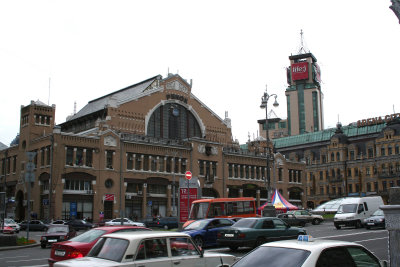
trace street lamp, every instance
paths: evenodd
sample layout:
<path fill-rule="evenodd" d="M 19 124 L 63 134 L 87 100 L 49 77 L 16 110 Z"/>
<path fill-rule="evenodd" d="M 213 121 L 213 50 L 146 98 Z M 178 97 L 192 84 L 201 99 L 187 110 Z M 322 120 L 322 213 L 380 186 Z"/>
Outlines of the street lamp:
<path fill-rule="evenodd" d="M 267 199 L 268 203 L 267 207 L 267 211 L 270 210 L 271 206 L 270 193 L 271 188 L 270 181 L 270 167 L 271 149 L 269 144 L 270 142 L 269 134 L 268 115 L 268 107 L 267 107 L 270 97 L 274 97 L 275 99 L 273 106 L 276 107 L 280 105 L 277 101 L 277 95 L 275 94 L 268 94 L 267 91 L 267 87 L 266 85 L 266 90 L 263 95 L 262 98 L 262 102 L 260 106 L 261 109 L 265 108 L 266 112 L 266 148 L 267 154 L 266 152 L 267 166 L 266 175 L 264 181 L 265 186 L 267 191 Z"/>

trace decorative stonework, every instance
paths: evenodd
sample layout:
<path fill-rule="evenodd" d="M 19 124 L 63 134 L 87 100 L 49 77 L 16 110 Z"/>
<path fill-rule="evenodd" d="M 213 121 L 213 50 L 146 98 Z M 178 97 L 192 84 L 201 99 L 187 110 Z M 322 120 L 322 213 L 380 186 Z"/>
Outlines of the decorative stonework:
<path fill-rule="evenodd" d="M 166 88 L 170 90 L 175 90 L 180 91 L 186 93 L 188 93 L 188 89 L 182 84 L 178 81 L 174 81 L 170 82 L 166 84 Z"/>
<path fill-rule="evenodd" d="M 104 145 L 107 146 L 111 146 L 115 147 L 117 146 L 117 142 L 115 138 L 114 137 L 110 135 L 111 136 L 106 136 L 104 139 Z"/>

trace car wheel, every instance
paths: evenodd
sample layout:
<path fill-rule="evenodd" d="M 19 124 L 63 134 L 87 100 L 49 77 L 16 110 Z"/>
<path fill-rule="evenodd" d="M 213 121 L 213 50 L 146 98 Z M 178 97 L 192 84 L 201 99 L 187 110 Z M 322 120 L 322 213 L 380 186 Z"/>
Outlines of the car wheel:
<path fill-rule="evenodd" d="M 360 221 L 358 221 L 360 220 L 356 221 L 355 226 L 355 228 L 362 228 L 363 227 Z"/>
<path fill-rule="evenodd" d="M 312 222 L 313 225 L 319 225 L 320 224 L 320 220 L 318 219 L 313 219 Z"/>
<path fill-rule="evenodd" d="M 266 242 L 264 238 L 262 237 L 258 237 L 255 243 L 254 248 L 255 248 L 265 243 Z"/>
<path fill-rule="evenodd" d="M 169 228 L 167 224 L 166 226 L 165 224 L 164 229 L 168 230 Z"/>
<path fill-rule="evenodd" d="M 236 245 L 230 245 L 229 248 L 231 251 L 236 251 L 238 248 L 238 246 Z"/>
<path fill-rule="evenodd" d="M 341 226 L 340 225 L 336 225 L 335 223 L 335 226 L 337 230 L 341 229 Z"/>
<path fill-rule="evenodd" d="M 46 244 L 42 243 L 41 246 L 42 249 L 45 249 L 46 248 Z"/>
<path fill-rule="evenodd" d="M 198 247 L 203 248 L 204 242 L 201 236 L 196 236 L 194 239 L 194 241 Z"/>

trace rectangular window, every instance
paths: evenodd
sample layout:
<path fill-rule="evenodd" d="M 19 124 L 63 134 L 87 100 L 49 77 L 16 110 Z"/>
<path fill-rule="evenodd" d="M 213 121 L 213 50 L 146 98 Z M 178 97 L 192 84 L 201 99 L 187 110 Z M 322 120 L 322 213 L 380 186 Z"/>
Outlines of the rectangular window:
<path fill-rule="evenodd" d="M 17 156 L 13 156 L 13 173 L 17 172 L 16 171 L 17 161 Z"/>
<path fill-rule="evenodd" d="M 156 157 L 152 157 L 151 160 L 151 171 L 154 171 L 155 173 L 157 166 L 157 159 Z"/>
<path fill-rule="evenodd" d="M 84 164 L 83 155 L 83 148 L 77 148 L 76 153 L 76 165 L 78 166 L 82 166 Z"/>
<path fill-rule="evenodd" d="M 350 184 L 348 185 L 349 193 L 353 193 L 353 188 L 352 184 Z"/>
<path fill-rule="evenodd" d="M 367 154 L 368 152 L 368 158 L 373 158 L 374 154 L 373 156 L 373 148 L 368 148 Z"/>
<path fill-rule="evenodd" d="M 164 172 L 164 164 L 165 166 L 164 161 L 164 157 L 159 157 L 158 161 L 159 163 L 159 172 Z"/>
<path fill-rule="evenodd" d="M 108 150 L 106 152 L 106 168 L 111 169 L 113 169 L 113 155 L 114 151 Z"/>
<path fill-rule="evenodd" d="M 43 148 L 40 150 L 41 156 L 41 166 L 44 166 L 45 164 L 45 148 Z"/>
<path fill-rule="evenodd" d="M 201 175 L 205 175 L 204 165 L 204 161 L 200 160 L 199 163 L 199 174 Z M 229 177 L 232 177 L 232 166 L 233 165 L 229 164 Z"/>
<path fill-rule="evenodd" d="M 67 147 L 66 154 L 66 165 L 73 166 L 73 148 L 71 147 Z"/>
<path fill-rule="evenodd" d="M 132 170 L 133 168 L 133 153 L 127 153 L 127 168 L 128 170 Z"/>
<path fill-rule="evenodd" d="M 351 152 L 350 150 L 350 160 L 354 160 L 355 159 L 354 155 L 355 156 L 353 149 Z"/>
<path fill-rule="evenodd" d="M 148 155 L 144 155 L 143 160 L 143 170 L 145 171 L 149 171 L 149 157 Z"/>
<path fill-rule="evenodd" d="M 245 166 L 245 178 L 248 179 L 249 177 L 249 166 Z"/>
<path fill-rule="evenodd" d="M 136 154 L 135 161 L 135 170 L 141 170 L 141 165 L 142 155 L 138 154 Z"/>
<path fill-rule="evenodd" d="M 170 157 L 167 158 L 166 167 L 166 172 L 171 173 L 172 165 L 172 158 Z"/>
<path fill-rule="evenodd" d="M 93 150 L 91 149 L 87 149 L 86 152 L 86 161 L 85 165 L 89 167 L 92 167 L 93 157 Z"/>
<path fill-rule="evenodd" d="M 179 173 L 179 158 L 175 157 L 174 160 L 174 173 Z"/>
<path fill-rule="evenodd" d="M 186 171 L 186 159 L 182 159 L 181 162 L 181 173 L 185 173 Z"/>
<path fill-rule="evenodd" d="M 385 156 L 385 149 L 383 146 L 381 149 L 381 156 Z"/>
<path fill-rule="evenodd" d="M 279 123 L 279 128 L 281 129 L 285 129 L 286 127 L 286 121 L 282 121 L 280 122 Z"/>
<path fill-rule="evenodd" d="M 51 157 L 51 146 L 48 146 L 46 150 L 46 158 L 47 162 L 46 160 L 46 165 L 48 166 L 50 165 Z"/>

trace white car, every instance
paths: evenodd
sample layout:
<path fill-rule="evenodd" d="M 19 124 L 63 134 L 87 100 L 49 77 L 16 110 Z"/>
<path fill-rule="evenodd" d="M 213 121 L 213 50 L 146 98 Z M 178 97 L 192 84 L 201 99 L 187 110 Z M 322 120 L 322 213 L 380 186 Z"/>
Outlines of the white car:
<path fill-rule="evenodd" d="M 362 245 L 351 242 L 317 239 L 313 240 L 311 236 L 299 236 L 298 240 L 289 240 L 266 243 L 258 247 L 235 263 L 232 267 L 247 267 L 251 266 L 264 267 L 287 267 L 291 266 L 302 267 L 307 267 L 360 266 L 377 267 L 386 266 L 387 261 L 381 261 Z"/>
<path fill-rule="evenodd" d="M 90 251 L 86 257 L 62 261 L 55 263 L 53 267 L 82 267 L 95 266 L 108 267 L 125 266 L 130 267 L 143 266 L 162 267 L 169 266 L 192 267 L 204 267 L 231 266 L 235 261 L 237 257 L 227 254 L 204 252 L 199 249 L 188 234 L 176 232 L 148 231 L 138 231 L 134 233 L 115 233 L 102 236 Z"/>
<path fill-rule="evenodd" d="M 13 219 L 9 218 L 6 218 L 4 221 L 4 226 L 7 226 L 13 228 L 16 233 L 19 233 L 20 229 L 20 225 L 16 223 Z M 0 222 L 0 226 L 1 228 L 1 224 Z"/>
<path fill-rule="evenodd" d="M 108 226 L 122 225 L 122 221 L 123 223 L 123 225 L 136 226 L 140 226 L 145 227 L 145 224 L 140 222 L 135 222 L 127 218 L 122 218 L 124 219 L 118 218 L 111 220 L 106 222 L 105 225 Z"/>

